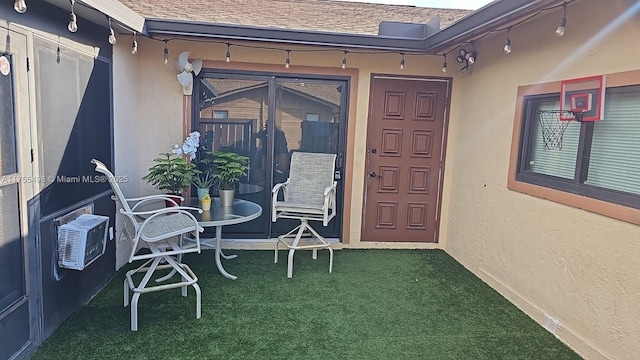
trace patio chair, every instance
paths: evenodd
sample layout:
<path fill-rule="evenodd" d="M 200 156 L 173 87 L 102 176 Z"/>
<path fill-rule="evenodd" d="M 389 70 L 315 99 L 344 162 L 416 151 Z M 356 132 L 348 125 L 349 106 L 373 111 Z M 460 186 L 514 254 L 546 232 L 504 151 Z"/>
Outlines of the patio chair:
<path fill-rule="evenodd" d="M 281 218 L 295 219 L 300 220 L 301 224 L 286 234 L 279 236 L 275 245 L 274 263 L 278 262 L 279 245 L 283 244 L 289 249 L 288 260 L 287 277 L 292 278 L 294 255 L 296 250 L 312 249 L 312 259 L 317 259 L 317 249 L 328 249 L 330 254 L 329 273 L 332 273 L 333 257 L 333 251 L 330 242 L 309 225 L 309 221 L 322 221 L 322 225 L 326 227 L 336 212 L 336 189 L 337 183 L 334 178 L 336 154 L 294 152 L 291 159 L 289 179 L 285 182 L 275 185 L 272 191 L 272 221 L 275 222 Z M 280 191 L 282 191 L 282 200 L 278 200 Z"/>
<path fill-rule="evenodd" d="M 90 162 L 96 165 L 96 171 L 105 175 L 114 193 L 113 199 L 121 206 L 120 213 L 124 215 L 124 223 L 123 230 L 131 242 L 132 247 L 129 257 L 129 263 L 139 260 L 146 260 L 141 266 L 126 272 L 124 283 L 124 307 L 129 306 L 129 290 L 134 293 L 131 299 L 131 330 L 136 332 L 138 327 L 137 314 L 138 301 L 141 294 L 181 287 L 183 296 L 187 296 L 187 287 L 192 285 L 196 294 L 196 318 L 201 318 L 201 291 L 197 283 L 198 279 L 189 266 L 181 262 L 183 254 L 201 252 L 199 234 L 203 229 L 189 210 L 203 211 L 199 209 L 184 207 L 164 207 L 164 201 L 168 200 L 174 203 L 176 196 L 168 195 L 155 195 L 137 198 L 125 198 L 114 175 L 110 172 L 102 162 L 94 159 Z M 147 286 L 155 271 L 166 269 L 170 270 L 168 274 L 155 280 L 159 285 Z M 142 278 L 137 285 L 133 278 L 136 273 L 142 274 Z M 162 207 L 150 210 L 150 205 L 154 202 L 161 203 Z M 168 282 L 177 273 L 182 277 L 179 281 Z M 140 247 L 149 249 L 138 252 Z M 189 237 L 189 246 L 184 240 Z M 128 228 L 133 229 L 133 233 L 129 232 Z"/>

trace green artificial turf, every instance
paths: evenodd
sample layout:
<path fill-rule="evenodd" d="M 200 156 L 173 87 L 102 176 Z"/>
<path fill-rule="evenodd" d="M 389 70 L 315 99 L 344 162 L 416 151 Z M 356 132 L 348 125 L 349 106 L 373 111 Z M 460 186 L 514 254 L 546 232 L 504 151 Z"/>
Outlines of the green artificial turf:
<path fill-rule="evenodd" d="M 181 297 L 179 288 L 142 295 L 139 304 L 139 331 L 129 331 L 129 308 L 123 308 L 123 270 L 93 299 L 64 322 L 36 353 L 32 359 L 378 359 L 579 359 L 579 356 L 441 250 L 335 250 L 334 273 L 328 274 L 328 251 L 319 251 L 318 260 L 312 260 L 309 252 L 297 251 L 293 279 L 286 278 L 286 254 L 281 250 L 280 263 L 274 264 L 272 251 L 226 251 L 239 254 L 237 259 L 223 260 L 226 270 L 240 277 L 235 281 L 224 278 L 217 272 L 211 250 L 184 258 L 198 276 L 202 294 L 202 319 L 195 319 L 195 296 L 191 287 L 188 297 Z"/>

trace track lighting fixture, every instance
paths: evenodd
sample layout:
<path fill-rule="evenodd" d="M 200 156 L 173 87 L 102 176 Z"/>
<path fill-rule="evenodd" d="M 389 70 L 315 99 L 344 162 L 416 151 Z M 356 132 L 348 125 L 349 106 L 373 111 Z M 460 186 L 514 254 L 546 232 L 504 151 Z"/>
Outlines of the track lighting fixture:
<path fill-rule="evenodd" d="M 512 50 L 511 45 L 511 43 L 509 35 L 510 31 L 510 27 L 507 31 L 507 35 L 505 39 L 504 46 L 503 50 L 505 54 L 510 54 Z"/>
<path fill-rule="evenodd" d="M 163 58 L 164 64 L 166 64 L 168 63 L 169 55 L 168 44 L 168 40 L 166 39 L 165 38 L 164 43 Z"/>
<path fill-rule="evenodd" d="M 567 3 L 565 2 L 564 1 L 562 5 L 563 9 L 563 15 L 560 21 L 559 25 L 556 30 L 555 33 L 557 37 L 561 37 L 563 36 L 565 32 L 566 22 L 567 22 L 566 17 Z"/>
<path fill-rule="evenodd" d="M 285 63 L 285 68 L 287 68 L 287 70 L 290 66 L 290 54 L 291 50 L 287 49 L 286 51 L 287 53 L 287 57 Z"/>
<path fill-rule="evenodd" d="M 19 13 L 25 13 L 27 9 L 27 6 L 25 0 L 16 0 L 14 3 L 14 10 Z"/>
<path fill-rule="evenodd" d="M 463 73 L 464 72 L 468 71 L 470 67 L 476 60 L 476 56 L 475 52 L 472 47 L 472 51 L 467 51 L 467 50 L 463 48 L 459 50 L 458 55 L 456 58 L 456 61 L 464 66 L 460 69 Z"/>
<path fill-rule="evenodd" d="M 403 53 L 401 53 L 402 57 L 400 63 L 400 70 L 404 70 L 405 62 L 405 54 Z"/>
<path fill-rule="evenodd" d="M 226 62 L 229 63 L 230 61 L 230 48 L 231 44 L 230 43 L 226 43 L 227 47 L 226 58 Z"/>
<path fill-rule="evenodd" d="M 133 54 L 137 54 L 138 48 L 138 44 L 136 38 L 136 34 L 134 31 L 134 39 L 132 43 L 132 48 L 131 53 Z"/>
<path fill-rule="evenodd" d="M 342 61 L 341 67 L 343 70 L 346 69 L 347 65 L 347 61 L 346 56 L 348 52 L 348 50 L 347 52 L 345 49 L 344 54 Z"/>
<path fill-rule="evenodd" d="M 442 72 L 445 73 L 447 72 L 447 61 L 446 54 L 443 55 L 444 59 L 442 66 Z"/>
<path fill-rule="evenodd" d="M 108 17 L 108 24 L 110 32 L 110 34 L 108 38 L 109 43 L 112 45 L 116 44 L 116 40 L 115 33 L 112 27 L 111 23 L 111 19 L 112 18 Z"/>
<path fill-rule="evenodd" d="M 74 12 L 74 6 L 75 0 L 70 0 L 71 6 L 71 12 L 69 17 L 68 30 L 73 33 L 77 32 L 78 28 L 77 23 L 77 18 L 75 13 Z"/>

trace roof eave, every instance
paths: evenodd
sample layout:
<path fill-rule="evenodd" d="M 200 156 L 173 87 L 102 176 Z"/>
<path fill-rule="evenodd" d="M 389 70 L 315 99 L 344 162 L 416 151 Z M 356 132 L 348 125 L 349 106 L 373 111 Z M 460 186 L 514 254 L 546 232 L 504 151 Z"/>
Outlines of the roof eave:
<path fill-rule="evenodd" d="M 437 54 L 507 25 L 515 23 L 551 6 L 561 4 L 563 0 L 500 0 L 495 1 L 468 15 L 447 27 L 423 38 L 416 38 L 316 31 L 230 24 L 221 24 L 170 19 L 146 18 L 146 29 L 148 34 L 168 37 L 175 36 L 196 37 L 212 39 L 258 41 L 297 45 L 305 45 L 363 49 L 412 53 Z"/>
<path fill-rule="evenodd" d="M 379 36 L 375 35 L 338 33 L 289 29 L 222 24 L 165 19 L 146 19 L 146 30 L 150 35 L 171 36 L 185 36 L 227 40 L 261 41 L 297 45 L 308 45 L 347 48 L 360 48 L 401 52 L 424 52 L 423 43 L 424 39 L 417 39 Z"/>
<path fill-rule="evenodd" d="M 423 50 L 432 53 L 437 53 L 454 47 L 462 43 L 470 41 L 482 35 L 521 20 L 555 4 L 561 4 L 563 0 L 502 0 L 500 1 L 495 1 L 461 19 L 424 40 Z"/>

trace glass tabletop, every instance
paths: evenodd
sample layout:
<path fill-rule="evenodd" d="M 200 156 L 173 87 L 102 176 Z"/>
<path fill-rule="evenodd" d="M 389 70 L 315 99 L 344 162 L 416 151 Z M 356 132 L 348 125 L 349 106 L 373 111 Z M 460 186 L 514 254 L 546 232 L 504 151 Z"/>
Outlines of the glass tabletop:
<path fill-rule="evenodd" d="M 232 206 L 225 207 L 221 206 L 219 198 L 212 198 L 212 201 L 210 210 L 199 213 L 195 211 L 191 211 L 201 226 L 206 227 L 228 225 L 241 223 L 249 221 L 259 217 L 262 213 L 262 209 L 260 205 L 246 200 L 238 199 L 234 199 Z M 198 198 L 189 198 L 184 201 L 182 205 L 197 208 L 202 208 Z"/>

